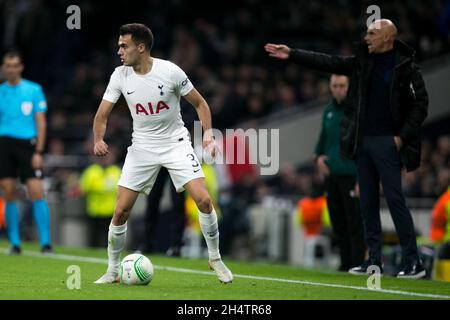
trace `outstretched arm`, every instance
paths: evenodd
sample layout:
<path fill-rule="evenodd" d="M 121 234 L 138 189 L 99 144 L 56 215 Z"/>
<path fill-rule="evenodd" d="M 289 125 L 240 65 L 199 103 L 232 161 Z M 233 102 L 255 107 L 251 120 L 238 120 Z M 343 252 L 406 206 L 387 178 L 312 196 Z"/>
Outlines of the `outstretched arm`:
<path fill-rule="evenodd" d="M 94 119 L 93 127 L 94 139 L 94 154 L 97 156 L 105 156 L 109 153 L 108 149 L 108 145 L 103 141 L 106 130 L 107 123 L 109 115 L 114 106 L 114 103 L 103 99 L 101 102 Z"/>
<path fill-rule="evenodd" d="M 208 104 L 198 91 L 194 88 L 186 95 L 183 97 L 195 108 L 202 125 L 204 131 L 203 140 L 203 148 L 207 149 L 211 143 L 214 146 L 214 142 L 212 130 L 212 121 L 210 109 Z M 211 149 L 211 156 L 215 158 L 215 146 Z"/>
<path fill-rule="evenodd" d="M 281 44 L 274 44 L 268 43 L 264 47 L 269 56 L 277 59 L 286 60 L 288 59 L 307 67 L 320 71 L 336 74 L 349 76 L 351 73 L 355 59 L 354 55 L 348 57 L 331 55 L 310 51 L 289 48 L 288 46 Z"/>
<path fill-rule="evenodd" d="M 275 44 L 267 43 L 264 48 L 269 55 L 269 56 L 277 59 L 284 60 L 289 59 L 291 52 L 291 48 L 285 45 L 281 44 Z"/>

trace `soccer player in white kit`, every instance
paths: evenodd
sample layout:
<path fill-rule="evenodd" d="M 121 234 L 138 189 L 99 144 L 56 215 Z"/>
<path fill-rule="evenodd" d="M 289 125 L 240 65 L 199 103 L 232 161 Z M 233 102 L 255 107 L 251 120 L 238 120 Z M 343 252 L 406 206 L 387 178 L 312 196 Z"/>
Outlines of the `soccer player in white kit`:
<path fill-rule="evenodd" d="M 118 185 L 118 195 L 114 214 L 109 228 L 108 241 L 108 268 L 106 273 L 94 283 L 117 283 L 120 263 L 120 254 L 124 247 L 127 228 L 127 220 L 139 193 L 149 194 L 161 167 L 166 167 L 178 192 L 187 190 L 195 201 L 199 211 L 200 226 L 208 247 L 210 269 L 215 271 L 220 281 L 224 283 L 232 282 L 234 276 L 222 261 L 219 249 L 219 233 L 216 213 L 206 186 L 203 172 L 190 142 L 189 133 L 182 120 L 180 110 L 180 99 L 182 95 L 196 110 L 204 130 L 203 147 L 211 151 L 211 156 L 215 155 L 215 144 L 211 129 L 211 114 L 208 104 L 193 86 L 182 69 L 173 63 L 165 60 L 153 58 L 150 54 L 153 43 L 153 33 L 144 24 L 125 24 L 120 28 L 119 47 L 118 54 L 123 64 L 114 71 L 95 117 L 93 126 L 94 136 L 94 155 L 101 156 L 108 154 L 108 146 L 104 141 L 108 117 L 114 105 L 123 93 L 133 119 L 132 145 L 129 147 Z"/>

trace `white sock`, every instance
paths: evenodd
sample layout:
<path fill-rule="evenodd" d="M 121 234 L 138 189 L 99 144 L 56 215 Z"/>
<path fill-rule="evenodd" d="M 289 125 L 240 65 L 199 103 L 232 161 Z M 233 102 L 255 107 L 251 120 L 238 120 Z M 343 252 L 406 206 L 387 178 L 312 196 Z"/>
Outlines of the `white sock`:
<path fill-rule="evenodd" d="M 212 260 L 220 259 L 221 257 L 219 251 L 219 232 L 218 228 L 217 217 L 214 207 L 210 214 L 206 214 L 199 211 L 199 219 L 200 225 L 202 232 L 207 244 L 209 256 L 209 259 Z"/>
<path fill-rule="evenodd" d="M 108 273 L 112 274 L 117 275 L 119 270 L 120 264 L 120 255 L 122 250 L 124 249 L 126 236 L 127 225 L 126 221 L 124 225 L 116 226 L 111 223 L 109 227 L 108 240 Z"/>

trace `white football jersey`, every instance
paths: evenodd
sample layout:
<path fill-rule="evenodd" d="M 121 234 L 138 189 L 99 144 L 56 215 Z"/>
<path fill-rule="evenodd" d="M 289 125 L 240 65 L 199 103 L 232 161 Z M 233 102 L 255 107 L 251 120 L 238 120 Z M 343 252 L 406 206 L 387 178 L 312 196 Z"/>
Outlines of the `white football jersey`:
<path fill-rule="evenodd" d="M 116 103 L 122 93 L 129 107 L 133 122 L 133 129 L 132 140 L 133 144 L 150 144 L 161 143 L 168 140 L 178 139 L 187 135 L 189 131 L 185 128 L 180 111 L 180 97 L 188 94 L 194 87 L 183 70 L 172 62 L 165 60 L 153 58 L 153 65 L 151 71 L 144 75 L 137 75 L 131 66 L 120 66 L 116 68 L 111 77 L 103 99 L 111 102 Z"/>

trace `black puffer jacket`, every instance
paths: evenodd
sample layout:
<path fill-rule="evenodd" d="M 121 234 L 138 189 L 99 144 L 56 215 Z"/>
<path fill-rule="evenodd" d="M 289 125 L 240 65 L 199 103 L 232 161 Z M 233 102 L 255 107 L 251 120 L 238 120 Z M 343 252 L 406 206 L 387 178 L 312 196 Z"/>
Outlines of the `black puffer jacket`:
<path fill-rule="evenodd" d="M 396 63 L 391 87 L 390 98 L 391 103 L 390 108 L 394 125 L 395 135 L 399 135 L 404 143 L 400 153 L 402 161 L 408 171 L 412 171 L 420 167 L 421 141 L 420 128 L 427 115 L 428 105 L 428 97 L 424 82 L 419 69 L 414 60 L 415 51 L 402 42 L 397 40 L 394 46 L 396 53 Z M 304 66 L 317 70 L 335 74 L 346 75 L 350 77 L 350 84 L 344 117 L 341 122 L 341 130 L 340 139 L 342 155 L 351 159 L 355 159 L 363 138 L 363 127 L 368 94 L 367 90 L 373 66 L 373 60 L 369 58 L 367 45 L 359 44 L 355 56 L 334 56 L 297 49 L 292 49 L 289 59 Z"/>

